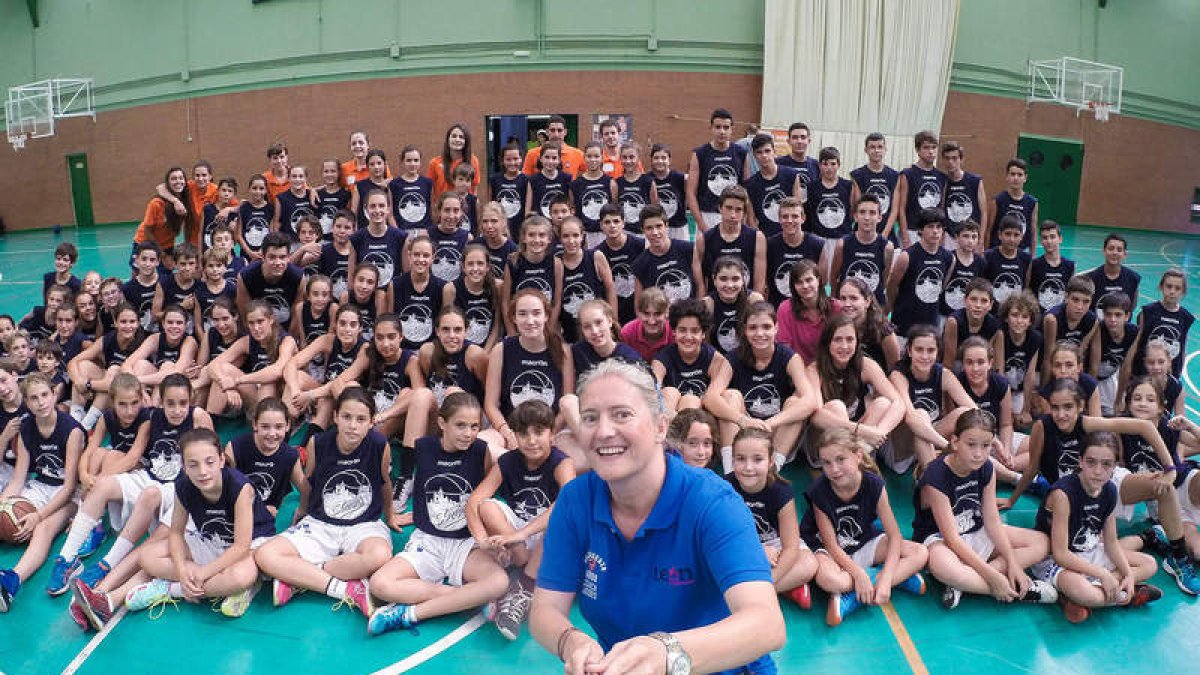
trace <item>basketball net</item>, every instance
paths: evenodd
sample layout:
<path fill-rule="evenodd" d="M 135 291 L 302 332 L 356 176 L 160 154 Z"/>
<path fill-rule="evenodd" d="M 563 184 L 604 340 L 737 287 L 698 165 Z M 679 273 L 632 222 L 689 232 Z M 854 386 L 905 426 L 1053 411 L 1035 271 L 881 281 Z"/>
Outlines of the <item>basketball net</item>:
<path fill-rule="evenodd" d="M 1104 102 L 1088 101 L 1088 108 L 1092 110 L 1095 120 L 1103 122 L 1109 121 L 1110 105 Z"/>
<path fill-rule="evenodd" d="M 8 139 L 15 152 L 24 149 L 27 138 L 27 134 L 10 135 Z"/>

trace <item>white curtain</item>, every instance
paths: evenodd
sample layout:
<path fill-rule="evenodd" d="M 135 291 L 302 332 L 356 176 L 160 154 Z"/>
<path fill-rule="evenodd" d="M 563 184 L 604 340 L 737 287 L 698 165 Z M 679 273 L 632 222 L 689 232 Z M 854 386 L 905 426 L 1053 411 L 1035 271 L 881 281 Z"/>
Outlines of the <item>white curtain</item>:
<path fill-rule="evenodd" d="M 843 175 L 866 162 L 863 138 L 872 131 L 880 131 L 888 138 L 888 163 L 900 170 L 916 159 L 911 137 L 923 129 L 939 131 L 948 88 L 960 0 L 766 0 L 762 106 L 761 119 L 763 128 L 786 130 L 792 122 L 804 121 L 813 133 L 808 155 L 817 157 L 820 147 L 833 146 L 841 151 Z"/>

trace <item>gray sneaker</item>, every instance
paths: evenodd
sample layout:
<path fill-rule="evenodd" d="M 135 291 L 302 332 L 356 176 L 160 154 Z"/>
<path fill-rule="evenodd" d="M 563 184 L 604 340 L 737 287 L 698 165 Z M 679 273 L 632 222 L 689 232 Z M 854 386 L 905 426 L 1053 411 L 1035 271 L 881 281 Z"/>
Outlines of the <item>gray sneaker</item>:
<path fill-rule="evenodd" d="M 392 511 L 397 514 L 407 513 L 408 507 L 408 503 L 412 495 L 415 483 L 413 478 L 402 479 L 393 497 Z"/>
<path fill-rule="evenodd" d="M 515 640 L 521 632 L 521 627 L 528 615 L 532 598 L 532 593 L 524 588 L 519 580 L 513 580 L 504 596 L 497 602 L 497 611 L 494 619 L 497 630 L 508 640 Z"/>

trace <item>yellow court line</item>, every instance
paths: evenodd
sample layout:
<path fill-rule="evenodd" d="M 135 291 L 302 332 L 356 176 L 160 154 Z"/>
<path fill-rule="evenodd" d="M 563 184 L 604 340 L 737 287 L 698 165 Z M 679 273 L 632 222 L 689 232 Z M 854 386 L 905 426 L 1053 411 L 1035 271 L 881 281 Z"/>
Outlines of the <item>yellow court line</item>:
<path fill-rule="evenodd" d="M 915 675 L 929 675 L 929 672 L 903 622 L 896 611 L 892 603 L 888 602 L 881 607 L 893 634 L 904 654 L 910 668 Z"/>

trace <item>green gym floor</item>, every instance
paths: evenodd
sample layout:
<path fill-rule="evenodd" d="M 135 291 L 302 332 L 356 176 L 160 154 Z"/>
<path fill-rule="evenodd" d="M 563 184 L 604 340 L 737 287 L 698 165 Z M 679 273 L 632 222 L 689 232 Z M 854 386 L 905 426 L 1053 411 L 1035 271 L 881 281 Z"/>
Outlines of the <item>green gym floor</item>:
<path fill-rule="evenodd" d="M 66 613 L 69 597 L 50 598 L 43 591 L 49 569 L 47 565 L 25 585 L 8 615 L 0 615 L 0 674 L 158 672 L 219 674 L 282 671 L 294 674 L 343 672 L 484 673 L 561 673 L 559 662 L 525 635 L 512 644 L 474 615 L 457 615 L 421 624 L 416 632 L 367 638 L 364 619 L 347 609 L 333 614 L 330 599 L 308 592 L 281 609 L 272 608 L 269 592 L 261 593 L 245 616 L 231 621 L 203 605 L 181 605 L 155 620 L 145 614 L 127 615 L 103 634 L 81 632 Z M 781 673 L 813 672 L 896 673 L 903 672 L 962 673 L 1053 672 L 1057 673 L 1196 672 L 1191 642 L 1200 632 L 1200 611 L 1162 571 L 1154 579 L 1166 596 L 1149 608 L 1100 610 L 1084 625 L 1068 625 L 1057 606 L 999 606 L 989 598 L 967 597 L 956 611 L 944 611 L 938 603 L 941 588 L 934 583 L 924 598 L 896 592 L 893 605 L 857 611 L 835 630 L 824 626 L 824 595 L 815 592 L 816 609 L 804 613 L 789 601 L 782 602 L 789 637 L 786 647 L 775 655 Z M 42 274 L 52 268 L 52 251 L 59 240 L 75 241 L 82 253 L 75 272 L 98 269 L 109 275 L 126 276 L 132 226 L 113 226 L 90 230 L 41 231 L 0 236 L 0 312 L 20 317 L 39 300 Z M 1139 305 L 1155 300 L 1158 277 L 1169 266 L 1183 266 L 1193 288 L 1185 303 L 1200 315 L 1200 238 L 1129 231 L 1129 265 L 1143 275 Z M 1098 266 L 1104 230 L 1080 227 L 1066 232 L 1063 252 L 1083 270 Z M 912 517 L 911 478 L 886 475 L 899 520 L 907 532 Z M 1200 374 L 1192 358 L 1200 353 L 1200 330 L 1193 330 L 1188 343 L 1187 396 L 1195 398 Z M 1032 526 L 1036 503 L 1027 497 L 1005 518 L 1014 525 Z M 12 566 L 21 550 L 0 544 L 0 566 Z M 808 484 L 809 477 L 793 471 L 797 494 Z M 280 521 L 289 518 L 296 501 L 294 493 L 286 502 Z M 226 439 L 240 429 L 218 429 Z M 393 535 L 397 552 L 405 537 Z"/>

